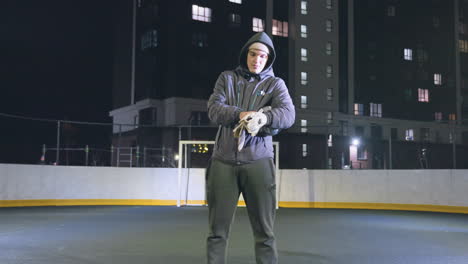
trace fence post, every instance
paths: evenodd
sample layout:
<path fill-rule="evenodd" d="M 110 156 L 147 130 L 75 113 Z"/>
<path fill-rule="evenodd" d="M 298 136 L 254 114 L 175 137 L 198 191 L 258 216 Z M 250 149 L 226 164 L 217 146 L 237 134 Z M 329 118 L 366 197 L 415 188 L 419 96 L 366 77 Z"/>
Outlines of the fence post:
<path fill-rule="evenodd" d="M 453 163 L 452 161 L 453 165 L 453 169 L 456 169 L 456 133 L 454 128 L 452 131 L 452 153 Z"/>
<path fill-rule="evenodd" d="M 117 146 L 117 160 L 116 164 L 117 162 L 117 167 L 121 166 L 120 165 L 120 146 Z"/>
<path fill-rule="evenodd" d="M 135 148 L 131 147 L 129 149 L 130 151 L 129 152 L 130 160 L 129 158 L 130 166 L 128 167 L 133 167 L 133 149 Z"/>
<path fill-rule="evenodd" d="M 60 156 L 59 158 L 60 146 L 60 120 L 58 120 L 57 123 L 57 139 L 56 154 L 56 158 L 55 165 L 59 165 L 59 160 Z"/>
<path fill-rule="evenodd" d="M 111 152 L 110 161 L 110 166 L 113 166 L 113 157 L 114 149 L 113 145 L 111 145 L 110 154 Z"/>
<path fill-rule="evenodd" d="M 328 127 L 327 125 L 327 130 L 325 136 L 325 164 L 324 169 L 329 169 L 329 160 L 328 162 L 329 157 L 329 153 L 327 152 L 329 152 L 328 141 Z"/>
<path fill-rule="evenodd" d="M 136 167 L 139 167 L 140 165 L 139 161 L 140 155 L 139 149 L 140 149 L 139 145 L 137 145 L 136 148 Z"/>
<path fill-rule="evenodd" d="M 85 147 L 85 166 L 88 166 L 89 149 L 89 147 L 87 144 Z"/>
<path fill-rule="evenodd" d="M 393 169 L 392 152 L 392 136 L 390 132 L 389 141 L 389 169 Z"/>
<path fill-rule="evenodd" d="M 147 148 L 146 145 L 143 149 L 143 167 L 147 167 L 146 164 L 146 154 Z"/>
<path fill-rule="evenodd" d="M 46 146 L 47 145 L 43 144 L 42 149 L 42 155 L 40 161 L 41 164 L 45 164 L 45 158 L 46 150 Z"/>
<path fill-rule="evenodd" d="M 121 141 L 122 125 L 123 124 L 119 124 L 119 131 L 117 143 L 117 167 L 121 166 L 120 165 L 120 150 L 121 144 L 120 146 Z"/>

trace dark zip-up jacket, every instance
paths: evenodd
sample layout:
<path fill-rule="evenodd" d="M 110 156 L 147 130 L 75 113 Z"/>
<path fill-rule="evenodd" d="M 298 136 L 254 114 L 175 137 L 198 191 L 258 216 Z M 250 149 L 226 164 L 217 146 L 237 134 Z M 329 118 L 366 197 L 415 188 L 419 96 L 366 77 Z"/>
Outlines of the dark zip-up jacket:
<path fill-rule="evenodd" d="M 293 125 L 295 118 L 295 108 L 284 81 L 280 78 L 274 76 L 272 65 L 275 59 L 275 52 L 273 44 L 267 34 L 260 32 L 251 37 L 241 50 L 239 59 L 240 64 L 235 70 L 225 71 L 220 74 L 208 102 L 208 115 L 211 121 L 219 125 L 216 141 L 213 153 L 214 158 L 230 163 L 237 164 L 249 163 L 260 159 L 273 157 L 272 134 L 279 130 L 288 128 Z M 237 140 L 234 136 L 232 131 L 239 121 L 239 113 L 246 111 L 256 111 L 269 105 L 272 109 L 266 112 L 268 122 L 254 138 L 247 133 L 243 149 L 239 152 L 237 148 Z M 258 74 L 251 73 L 247 66 L 247 57 L 248 47 L 255 42 L 260 42 L 268 46 L 270 51 L 268 60 L 263 71 Z"/>

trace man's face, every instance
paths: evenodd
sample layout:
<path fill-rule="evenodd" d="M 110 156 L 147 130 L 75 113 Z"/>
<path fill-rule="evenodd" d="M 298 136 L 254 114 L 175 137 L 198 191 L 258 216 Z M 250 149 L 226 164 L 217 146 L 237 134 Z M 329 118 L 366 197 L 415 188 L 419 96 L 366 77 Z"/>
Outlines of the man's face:
<path fill-rule="evenodd" d="M 247 65 L 250 72 L 257 74 L 261 72 L 264 68 L 268 60 L 268 55 L 266 52 L 256 49 L 249 49 L 248 53 L 247 54 Z"/>

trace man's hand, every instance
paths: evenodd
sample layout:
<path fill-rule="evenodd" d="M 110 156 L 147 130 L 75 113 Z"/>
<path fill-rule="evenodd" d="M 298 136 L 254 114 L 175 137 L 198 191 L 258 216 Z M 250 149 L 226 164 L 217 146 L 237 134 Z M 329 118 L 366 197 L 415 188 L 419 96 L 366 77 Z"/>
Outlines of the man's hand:
<path fill-rule="evenodd" d="M 239 115 L 240 120 L 243 120 L 248 119 L 249 116 L 258 112 L 253 111 L 248 111 L 246 112 L 241 112 Z"/>
<path fill-rule="evenodd" d="M 259 131 L 267 122 L 267 117 L 263 112 L 261 109 L 259 112 L 255 112 L 252 114 L 250 114 L 246 120 L 247 122 L 246 128 L 247 130 L 251 135 L 252 136 L 256 136 Z"/>

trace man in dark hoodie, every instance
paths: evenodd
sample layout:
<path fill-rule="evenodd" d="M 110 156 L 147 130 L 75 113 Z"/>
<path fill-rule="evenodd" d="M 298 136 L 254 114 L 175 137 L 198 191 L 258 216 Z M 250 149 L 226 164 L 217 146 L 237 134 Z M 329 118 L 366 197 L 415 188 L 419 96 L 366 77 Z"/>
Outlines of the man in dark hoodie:
<path fill-rule="evenodd" d="M 275 51 L 272 41 L 268 35 L 262 32 L 256 34 L 250 38 L 241 50 L 239 59 L 240 65 L 234 70 L 222 72 L 219 76 L 208 102 L 208 117 L 219 126 L 212 158 L 208 167 L 206 177 L 207 198 L 209 210 L 209 234 L 207 240 L 207 256 L 209 264 L 217 264 L 226 263 L 227 246 L 231 224 L 233 220 L 240 193 L 243 194 L 254 236 L 256 261 L 259 264 L 278 264 L 278 259 L 273 229 L 275 216 L 276 202 L 275 167 L 273 163 L 273 155 L 272 135 L 276 134 L 279 130 L 289 128 L 295 121 L 295 109 L 284 81 L 280 78 L 274 76 L 272 65 L 275 59 Z M 233 130 L 240 123 L 244 122 L 246 131 L 242 131 L 240 139 L 234 135 Z"/>

